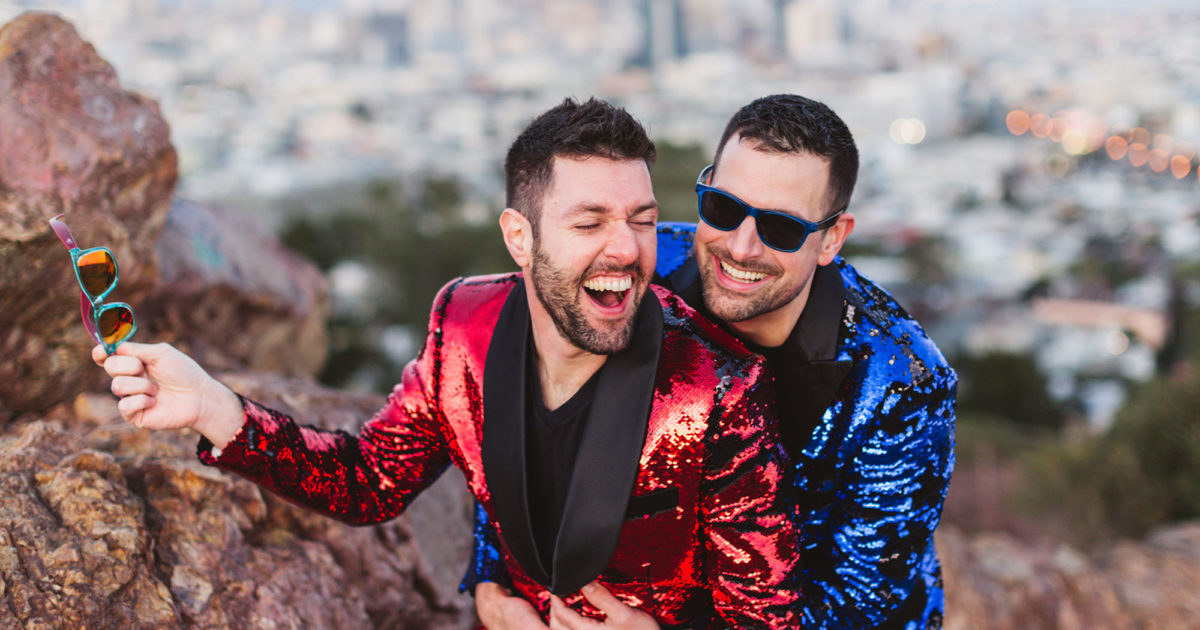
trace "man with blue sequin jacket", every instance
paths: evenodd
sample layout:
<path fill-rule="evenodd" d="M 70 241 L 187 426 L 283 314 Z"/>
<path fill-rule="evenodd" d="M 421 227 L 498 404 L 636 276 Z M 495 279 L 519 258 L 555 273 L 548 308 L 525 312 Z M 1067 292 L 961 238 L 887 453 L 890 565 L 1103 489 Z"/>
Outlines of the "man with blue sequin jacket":
<path fill-rule="evenodd" d="M 855 217 L 846 211 L 857 176 L 859 155 L 845 123 L 825 105 L 794 94 L 760 98 L 737 112 L 726 126 L 713 163 L 698 180 L 700 224 L 661 224 L 658 230 L 658 280 L 739 337 L 749 348 L 766 356 L 774 371 L 781 435 L 797 467 L 792 489 L 801 550 L 801 616 L 805 628 L 940 628 L 943 609 L 941 570 L 933 540 L 953 467 L 955 373 L 918 323 L 886 292 L 859 273 L 837 254 L 854 227 Z M 504 576 L 488 558 L 485 515 L 477 514 L 477 553 L 464 581 L 464 588 Z M 480 611 L 502 603 L 495 590 L 476 589 Z"/>

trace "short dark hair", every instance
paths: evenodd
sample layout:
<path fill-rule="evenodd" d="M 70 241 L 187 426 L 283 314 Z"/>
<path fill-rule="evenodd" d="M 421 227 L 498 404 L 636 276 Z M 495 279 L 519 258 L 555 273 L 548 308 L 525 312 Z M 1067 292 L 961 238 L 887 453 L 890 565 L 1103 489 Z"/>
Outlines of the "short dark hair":
<path fill-rule="evenodd" d="M 823 103 L 794 94 L 777 94 L 757 99 L 736 112 L 727 124 L 720 140 L 714 159 L 714 173 L 727 142 L 734 135 L 757 142 L 759 150 L 783 153 L 809 153 L 828 159 L 830 174 L 830 206 L 826 213 L 826 217 L 848 206 L 856 182 L 859 165 L 858 151 L 851 133 L 841 118 Z"/>
<path fill-rule="evenodd" d="M 643 160 L 648 168 L 652 166 L 656 155 L 654 143 L 649 139 L 643 126 L 626 111 L 605 101 L 592 98 L 582 104 L 567 97 L 563 102 L 540 115 L 518 136 L 509 149 L 505 161 L 506 205 L 519 211 L 529 219 L 536 236 L 543 196 L 553 180 L 553 162 L 555 157 L 576 158 L 599 157 L 617 160 Z"/>

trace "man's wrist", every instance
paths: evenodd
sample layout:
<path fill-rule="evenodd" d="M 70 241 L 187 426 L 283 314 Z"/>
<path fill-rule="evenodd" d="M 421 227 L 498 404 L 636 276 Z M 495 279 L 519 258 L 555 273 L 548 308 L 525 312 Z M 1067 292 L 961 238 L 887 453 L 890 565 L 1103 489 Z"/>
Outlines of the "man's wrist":
<path fill-rule="evenodd" d="M 207 392 L 201 397 L 202 403 L 200 412 L 193 427 L 210 441 L 219 454 L 239 433 L 245 421 L 245 411 L 240 398 L 225 385 L 213 379 Z"/>

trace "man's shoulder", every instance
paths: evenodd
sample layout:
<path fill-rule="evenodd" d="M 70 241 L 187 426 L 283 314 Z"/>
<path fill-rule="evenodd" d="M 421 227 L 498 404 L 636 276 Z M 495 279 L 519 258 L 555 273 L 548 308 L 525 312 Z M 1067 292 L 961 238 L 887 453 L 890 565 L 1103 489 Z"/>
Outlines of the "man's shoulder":
<path fill-rule="evenodd" d="M 481 316 L 496 316 L 510 293 L 517 285 L 523 277 L 517 271 L 509 273 L 460 277 L 452 280 L 440 289 L 434 301 L 431 316 L 431 326 L 447 321 L 473 320 Z"/>
<path fill-rule="evenodd" d="M 657 257 L 656 272 L 665 279 L 689 261 L 693 256 L 693 248 L 696 225 L 692 223 L 676 222 L 660 222 L 657 226 Z"/>
<path fill-rule="evenodd" d="M 701 355 L 707 355 L 710 360 L 723 363 L 747 364 L 762 360 L 754 354 L 733 334 L 717 325 L 693 308 L 679 296 L 663 286 L 651 285 L 650 290 L 662 305 L 664 338 L 663 351 L 686 354 L 691 353 L 699 359 Z"/>
<path fill-rule="evenodd" d="M 952 372 L 943 354 L 918 321 L 886 290 L 859 272 L 852 264 L 840 257 L 835 260 L 845 291 L 845 310 L 843 314 L 843 350 L 865 357 L 868 363 L 878 364 L 886 363 L 890 372 L 911 374 L 911 380 L 922 381 Z"/>

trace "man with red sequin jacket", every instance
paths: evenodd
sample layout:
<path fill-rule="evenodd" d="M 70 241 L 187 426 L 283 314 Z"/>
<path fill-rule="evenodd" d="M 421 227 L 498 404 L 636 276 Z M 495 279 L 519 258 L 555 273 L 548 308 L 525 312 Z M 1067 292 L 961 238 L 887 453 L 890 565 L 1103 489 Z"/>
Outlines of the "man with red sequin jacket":
<path fill-rule="evenodd" d="M 727 328 L 768 360 L 774 372 L 781 434 L 797 469 L 791 493 L 801 545 L 799 614 L 804 628 L 940 628 L 943 608 L 941 572 L 933 540 L 953 467 L 955 373 L 918 323 L 892 297 L 837 255 L 855 221 L 846 211 L 858 172 L 858 152 L 846 124 L 822 102 L 787 94 L 760 98 L 738 111 L 728 123 L 718 147 L 714 166 L 705 169 L 696 185 L 701 223 L 659 225 L 657 280 Z M 477 550 L 462 587 L 475 590 L 481 616 L 506 601 L 481 581 L 505 579 L 487 540 L 486 514 L 477 513 Z"/>
<path fill-rule="evenodd" d="M 514 591 L 527 603 L 529 625 L 599 616 L 614 601 L 638 608 L 643 619 L 667 626 L 693 623 L 699 613 L 715 608 L 714 627 L 795 627 L 795 589 L 787 583 L 798 557 L 793 527 L 776 496 L 789 465 L 776 436 L 770 379 L 762 360 L 663 288 L 649 286 L 654 271 L 657 207 L 648 175 L 655 151 L 641 126 L 625 111 L 595 100 L 580 104 L 569 99 L 535 119 L 513 144 L 505 163 L 508 205 L 500 220 L 505 245 L 522 272 L 454 280 L 435 299 L 424 346 L 383 408 L 356 435 L 314 429 L 236 395 L 182 354 L 167 345 L 122 344 L 114 356 L 93 353 L 109 374 L 124 417 L 147 428 L 194 428 L 202 434 L 198 455 L 205 463 L 238 473 L 299 504 L 360 526 L 394 518 L 452 463 L 463 471 L 469 488 L 490 517 Z"/>

